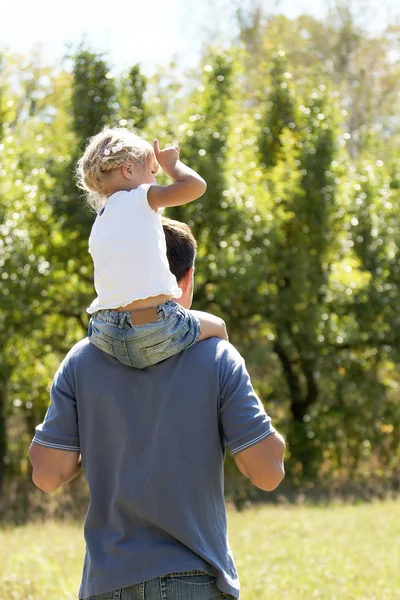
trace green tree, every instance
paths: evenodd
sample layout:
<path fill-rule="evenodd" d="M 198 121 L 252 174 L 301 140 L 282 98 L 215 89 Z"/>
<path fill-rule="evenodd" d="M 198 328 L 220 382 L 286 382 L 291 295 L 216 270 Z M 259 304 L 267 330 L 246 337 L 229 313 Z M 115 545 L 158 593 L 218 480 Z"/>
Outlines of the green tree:
<path fill-rule="evenodd" d="M 32 168 L 32 159 L 26 159 L 27 154 L 39 149 L 40 142 L 34 142 L 28 134 L 27 122 L 23 125 L 25 138 L 22 143 L 21 131 L 13 131 L 7 123 L 2 123 L 5 133 L 4 142 L 0 146 L 0 187 L 2 198 L 0 214 L 0 261 L 2 272 L 0 280 L 0 292 L 2 299 L 0 310 L 0 352 L 2 363 L 0 382 L 1 416 L 0 423 L 0 483 L 4 472 L 4 464 L 7 454 L 7 447 L 4 433 L 7 415 L 11 414 L 10 402 L 16 398 L 9 398 L 9 383 L 12 373 L 20 368 L 21 356 L 16 352 L 17 340 L 29 336 L 34 329 L 40 325 L 49 265 L 47 261 L 47 237 L 44 232 L 51 208 L 41 200 L 53 183 L 45 171 L 40 166 L 38 157 L 36 167 Z"/>
<path fill-rule="evenodd" d="M 74 182 L 74 167 L 86 139 L 106 124 L 127 126 L 171 144 L 177 136 L 183 159 L 205 177 L 209 190 L 200 200 L 172 211 L 170 215 L 190 223 L 199 242 L 196 270 L 196 305 L 225 317 L 231 339 L 245 356 L 258 392 L 289 440 L 288 480 L 298 485 L 353 485 L 394 480 L 400 453 L 399 365 L 400 283 L 399 155 L 393 98 L 397 90 L 396 65 L 388 59 L 396 37 L 369 36 L 345 16 L 323 23 L 304 15 L 295 20 L 258 14 L 254 20 L 243 20 L 242 43 L 228 49 L 206 49 L 199 68 L 188 75 L 183 85 L 173 65 L 159 69 L 153 77 L 145 78 L 137 65 L 121 77 L 110 75 L 105 57 L 80 47 L 71 67 L 66 63 L 56 70 L 37 54 L 30 61 L 10 55 L 3 63 L 0 96 L 0 297 L 0 357 L 2 361 L 0 393 L 0 478 L 3 472 L 7 440 L 8 472 L 22 478 L 27 465 L 25 453 L 34 424 L 40 421 L 47 406 L 49 386 L 60 359 L 87 330 L 86 307 L 94 296 L 92 263 L 86 247 L 93 218 Z M 228 462 L 230 485 L 239 499 L 249 493 L 233 482 L 233 466 Z"/>
<path fill-rule="evenodd" d="M 267 306 L 267 316 L 273 326 L 274 343 L 273 348 L 279 358 L 290 396 L 291 423 L 289 433 L 289 443 L 292 461 L 296 470 L 300 464 L 304 475 L 307 469 L 310 476 L 318 462 L 319 454 L 310 437 L 307 425 L 307 416 L 319 393 L 317 378 L 320 351 L 319 324 L 324 307 L 326 285 L 332 256 L 332 221 L 335 203 L 335 184 L 331 166 L 336 155 L 336 129 L 333 103 L 325 87 L 320 84 L 299 107 L 301 118 L 295 115 L 293 94 L 273 93 L 267 101 L 266 132 L 268 143 L 260 145 L 260 159 L 263 165 L 272 165 L 265 175 L 265 182 L 272 196 L 273 208 L 271 243 L 265 251 L 279 269 L 267 272 L 265 279 L 274 285 L 276 297 Z M 278 114 L 287 114 L 288 95 L 292 106 L 290 114 L 297 122 L 290 120 L 285 126 L 283 121 L 274 136 L 270 137 L 271 126 Z M 282 90 L 281 71 L 272 70 L 270 86 Z M 288 80 L 291 74 L 286 70 Z"/>
<path fill-rule="evenodd" d="M 284 51 L 280 50 L 279 52 L 274 54 L 270 66 L 268 77 L 266 77 L 266 86 L 264 102 L 264 109 L 265 113 L 264 120 L 265 125 L 262 130 L 259 140 L 259 147 L 263 165 L 270 167 L 276 165 L 280 158 L 280 153 L 282 145 L 281 137 L 285 129 L 295 130 L 297 120 L 295 98 L 295 94 L 291 80 L 292 76 L 289 70 L 288 62 Z"/>
<path fill-rule="evenodd" d="M 88 252 L 88 239 L 94 216 L 85 204 L 83 193 L 76 188 L 75 173 L 75 164 L 82 153 L 85 141 L 106 126 L 115 124 L 115 116 L 119 106 L 117 102 L 117 86 L 102 55 L 94 53 L 84 48 L 80 48 L 74 57 L 71 102 L 71 130 L 73 134 L 72 146 L 62 162 L 52 161 L 51 172 L 56 180 L 52 200 L 53 216 L 59 235 L 55 237 L 54 245 L 51 249 L 51 260 L 52 270 L 57 276 L 54 289 L 54 299 L 60 305 L 60 309 L 65 317 L 74 319 L 83 334 L 87 326 L 85 311 L 94 293 L 93 280 L 93 268 L 91 258 Z"/>
<path fill-rule="evenodd" d="M 235 228 L 235 220 L 233 211 L 228 214 L 228 206 L 234 206 L 229 197 L 227 174 L 227 144 L 230 128 L 230 120 L 232 101 L 233 63 L 231 55 L 219 50 L 208 53 L 203 62 L 201 82 L 189 102 L 189 113 L 180 127 L 183 134 L 183 139 L 180 145 L 183 160 L 202 175 L 206 181 L 208 187 L 204 196 L 194 203 L 176 209 L 171 213 L 174 218 L 188 222 L 193 228 L 199 243 L 199 253 L 196 300 L 202 306 L 207 306 L 217 283 L 220 260 L 225 261 L 220 252 L 221 244 L 229 234 L 229 228 Z M 228 296 L 218 310 L 230 310 L 231 304 Z"/>
<path fill-rule="evenodd" d="M 141 71 L 139 63 L 131 68 L 127 74 L 123 74 L 119 85 L 120 89 L 119 96 L 120 113 L 121 117 L 120 124 L 136 130 L 140 133 L 146 127 L 149 116 L 149 110 L 145 100 L 145 96 L 147 87 L 147 79 Z"/>

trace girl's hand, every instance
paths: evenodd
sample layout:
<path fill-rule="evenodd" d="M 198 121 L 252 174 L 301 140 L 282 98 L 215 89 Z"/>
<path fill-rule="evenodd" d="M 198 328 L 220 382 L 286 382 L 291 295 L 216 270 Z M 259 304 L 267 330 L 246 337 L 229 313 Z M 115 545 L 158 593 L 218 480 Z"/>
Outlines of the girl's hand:
<path fill-rule="evenodd" d="M 176 164 L 179 160 L 180 151 L 178 146 L 167 148 L 160 150 L 159 144 L 157 138 L 154 141 L 154 152 L 157 160 L 160 165 L 165 172 L 170 176 L 174 178 L 173 173 L 175 173 L 175 168 Z"/>

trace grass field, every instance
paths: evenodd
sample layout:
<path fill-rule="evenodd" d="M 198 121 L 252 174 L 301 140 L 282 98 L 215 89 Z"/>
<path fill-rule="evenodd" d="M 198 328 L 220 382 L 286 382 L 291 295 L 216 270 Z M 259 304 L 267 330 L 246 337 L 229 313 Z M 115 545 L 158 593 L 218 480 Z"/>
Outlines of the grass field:
<path fill-rule="evenodd" d="M 325 600 L 390 600 L 400 598 L 400 501 L 352 506 L 304 507 L 268 507 L 252 508 L 240 513 L 229 511 L 230 538 L 242 585 L 241 600 L 268 600 L 272 598 L 294 600 L 321 598 Z M 81 525 L 50 523 L 0 529 L 0 600 L 75 600 L 80 579 L 84 548 Z"/>

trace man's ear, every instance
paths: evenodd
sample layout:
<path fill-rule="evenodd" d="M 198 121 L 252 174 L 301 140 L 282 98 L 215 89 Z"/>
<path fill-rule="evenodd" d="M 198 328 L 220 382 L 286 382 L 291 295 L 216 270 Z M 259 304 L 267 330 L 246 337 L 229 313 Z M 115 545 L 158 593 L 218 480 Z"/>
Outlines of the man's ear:
<path fill-rule="evenodd" d="M 179 282 L 179 286 L 182 290 L 183 294 L 186 294 L 190 289 L 192 285 L 193 279 L 193 274 L 194 268 L 193 266 L 188 269 L 183 277 Z"/>
<path fill-rule="evenodd" d="M 123 176 L 127 179 L 131 180 L 133 175 L 133 171 L 134 171 L 132 162 L 127 162 L 121 166 L 121 172 Z"/>

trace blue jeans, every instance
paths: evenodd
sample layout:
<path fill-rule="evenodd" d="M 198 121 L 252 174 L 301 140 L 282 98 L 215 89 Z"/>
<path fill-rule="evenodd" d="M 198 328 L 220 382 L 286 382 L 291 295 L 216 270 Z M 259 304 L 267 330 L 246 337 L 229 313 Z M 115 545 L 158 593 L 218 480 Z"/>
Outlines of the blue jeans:
<path fill-rule="evenodd" d="M 215 577 L 210 576 L 200 571 L 193 571 L 184 573 L 173 573 L 149 581 L 111 592 L 97 595 L 89 598 L 86 600 L 235 600 L 234 597 L 224 593 L 217 587 Z"/>
<path fill-rule="evenodd" d="M 88 334 L 90 341 L 100 349 L 113 356 L 126 365 L 140 369 L 156 364 L 190 347 L 198 340 L 200 333 L 200 324 L 190 311 L 184 309 L 174 301 L 170 300 L 156 308 L 157 320 L 141 325 L 134 325 L 130 311 L 101 310 L 93 314 L 89 324 Z"/>

